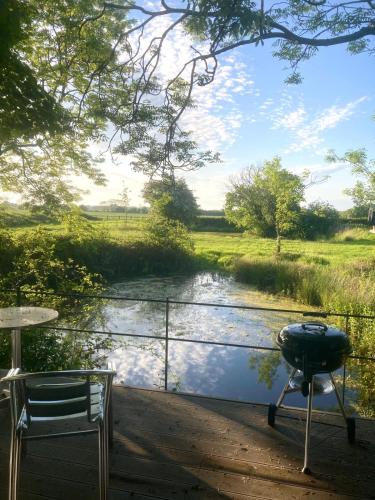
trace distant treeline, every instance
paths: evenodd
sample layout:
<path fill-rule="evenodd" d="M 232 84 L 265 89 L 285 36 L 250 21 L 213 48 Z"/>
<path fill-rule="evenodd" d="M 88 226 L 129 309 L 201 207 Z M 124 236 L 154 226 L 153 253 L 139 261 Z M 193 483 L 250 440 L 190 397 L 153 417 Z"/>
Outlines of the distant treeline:
<path fill-rule="evenodd" d="M 225 219 L 224 216 L 213 216 L 199 215 L 195 220 L 192 226 L 192 231 L 213 232 L 232 232 L 239 233 L 244 232 L 240 229 L 236 228 L 236 226 Z"/>

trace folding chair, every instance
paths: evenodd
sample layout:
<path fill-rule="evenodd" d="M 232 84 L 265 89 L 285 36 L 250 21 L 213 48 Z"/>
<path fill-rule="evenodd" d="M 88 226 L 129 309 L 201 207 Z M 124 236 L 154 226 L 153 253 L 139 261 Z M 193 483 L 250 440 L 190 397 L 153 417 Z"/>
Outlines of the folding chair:
<path fill-rule="evenodd" d="M 11 435 L 10 463 L 9 470 L 9 500 L 17 500 L 18 486 L 22 441 L 52 437 L 73 436 L 97 432 L 99 440 L 99 486 L 100 500 L 106 500 L 109 474 L 108 465 L 108 441 L 111 436 L 111 427 L 109 420 L 112 382 L 115 372 L 111 370 L 77 370 L 31 373 L 20 373 L 18 369 L 14 369 L 2 380 L 9 383 L 12 428 Z M 43 434 L 37 434 L 31 433 L 41 422 L 45 423 L 78 419 L 86 416 L 88 422 L 95 427 L 84 430 L 65 430 Z"/>

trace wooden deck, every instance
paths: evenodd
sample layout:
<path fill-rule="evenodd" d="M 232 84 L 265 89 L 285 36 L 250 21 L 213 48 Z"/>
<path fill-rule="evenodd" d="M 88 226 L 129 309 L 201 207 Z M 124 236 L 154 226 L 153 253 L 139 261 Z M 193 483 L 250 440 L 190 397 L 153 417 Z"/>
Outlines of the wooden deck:
<path fill-rule="evenodd" d="M 114 389 L 114 445 L 110 455 L 110 485 L 109 498 L 117 500 L 136 499 L 144 500 L 161 499 L 241 499 L 258 498 L 287 499 L 311 496 L 315 499 L 375 498 L 375 421 L 357 420 L 357 443 L 351 446 L 347 443 L 345 428 L 325 424 L 343 424 L 338 417 L 314 414 L 311 461 L 314 474 L 308 477 L 300 472 L 303 459 L 304 431 L 303 412 L 279 412 L 295 419 L 277 417 L 276 426 L 272 429 L 267 424 L 267 407 L 223 401 L 213 399 L 120 387 Z M 28 500 L 56 499 L 89 500 L 97 498 L 97 459 L 96 436 L 78 437 L 29 442 L 26 456 L 22 459 L 21 499 Z M 9 410 L 3 408 L 0 412 L 1 434 L 0 463 L 0 499 L 6 499 L 8 447 Z"/>

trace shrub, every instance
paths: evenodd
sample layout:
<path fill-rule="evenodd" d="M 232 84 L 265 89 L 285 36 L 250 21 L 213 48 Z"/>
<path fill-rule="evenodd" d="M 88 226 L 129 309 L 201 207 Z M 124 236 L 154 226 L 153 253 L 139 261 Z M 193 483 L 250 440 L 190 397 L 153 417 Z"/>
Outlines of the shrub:
<path fill-rule="evenodd" d="M 327 202 L 321 202 L 317 201 L 312 203 L 306 208 L 302 210 L 299 217 L 297 233 L 302 239 L 315 240 L 319 238 L 328 238 L 332 236 L 338 228 L 340 220 L 339 212 Z"/>
<path fill-rule="evenodd" d="M 198 216 L 195 220 L 192 227 L 193 231 L 210 232 L 231 232 L 238 233 L 243 231 L 239 229 L 234 225 L 223 217 L 205 216 Z"/>
<path fill-rule="evenodd" d="M 19 286 L 26 296 L 28 304 L 52 307 L 58 310 L 61 319 L 68 321 L 69 326 L 78 327 L 94 320 L 95 315 L 100 314 L 100 302 L 93 302 L 72 297 L 64 297 L 48 294 L 54 291 L 80 293 L 99 293 L 102 289 L 101 278 L 98 274 L 90 273 L 85 266 L 80 265 L 70 257 L 65 260 L 60 259 L 55 252 L 58 237 L 40 228 L 32 232 L 12 234 L 8 232 L 0 232 L 0 245 L 4 251 L 0 263 L 0 302 L 2 306 L 14 305 L 14 297 L 8 290 Z M 88 334 L 62 334 L 52 331 L 39 331 L 36 327 L 23 332 L 23 367 L 28 370 L 35 370 L 88 367 L 97 365 L 105 355 L 105 350 L 111 345 L 111 339 L 97 339 Z M 2 333 L 0 337 L 0 366 L 9 366 L 9 333 Z M 44 296 L 41 292 L 47 292 Z M 97 355 L 102 352 L 102 356 Z"/>
<path fill-rule="evenodd" d="M 375 242 L 375 235 L 369 232 L 369 230 L 364 228 L 348 228 L 350 229 L 345 229 L 336 233 L 334 237 L 334 241 L 345 241 L 352 242 L 350 241 L 371 240 Z"/>

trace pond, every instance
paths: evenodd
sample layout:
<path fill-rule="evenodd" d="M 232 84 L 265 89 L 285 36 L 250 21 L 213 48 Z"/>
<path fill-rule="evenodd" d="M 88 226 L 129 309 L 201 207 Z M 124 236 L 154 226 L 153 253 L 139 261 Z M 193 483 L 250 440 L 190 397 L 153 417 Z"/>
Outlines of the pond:
<path fill-rule="evenodd" d="M 236 282 L 232 277 L 204 272 L 192 276 L 152 277 L 133 280 L 113 285 L 109 291 L 113 295 L 144 299 L 167 299 L 188 302 L 219 304 L 215 306 L 181 304 L 170 304 L 169 311 L 168 331 L 169 337 L 185 340 L 198 340 L 250 345 L 260 347 L 274 347 L 276 335 L 282 327 L 290 323 L 307 321 L 301 314 L 219 307 L 221 304 L 297 310 L 304 309 L 296 303 L 264 294 Z M 168 356 L 168 389 L 176 391 L 226 398 L 266 403 L 276 402 L 287 379 L 290 368 L 278 352 L 235 347 L 219 346 L 170 340 Z M 114 333 L 116 348 L 108 355 L 117 370 L 117 382 L 138 387 L 153 388 L 164 388 L 165 344 L 164 339 L 151 339 L 123 337 L 115 334 L 149 335 L 164 337 L 166 329 L 166 307 L 164 303 L 121 300 L 109 300 L 104 307 L 105 329 Z M 336 398 L 331 394 L 314 398 L 314 408 L 336 408 Z M 306 401 L 299 392 L 287 395 L 285 403 L 295 406 L 306 406 Z"/>

